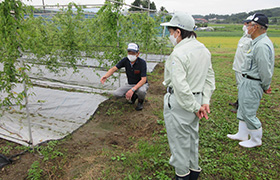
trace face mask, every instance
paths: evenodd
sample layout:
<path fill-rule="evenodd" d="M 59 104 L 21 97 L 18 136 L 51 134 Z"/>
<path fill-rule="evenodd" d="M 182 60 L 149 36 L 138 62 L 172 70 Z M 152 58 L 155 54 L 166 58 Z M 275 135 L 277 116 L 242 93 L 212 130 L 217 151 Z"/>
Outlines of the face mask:
<path fill-rule="evenodd" d="M 242 28 L 243 31 L 247 34 L 248 31 L 246 26 L 245 24 Z"/>
<path fill-rule="evenodd" d="M 136 60 L 137 59 L 136 55 L 129 55 L 127 56 L 130 61 L 132 62 Z"/>
<path fill-rule="evenodd" d="M 245 24 L 243 27 L 243 30 L 246 35 L 246 36 L 250 38 L 251 36 L 252 35 L 248 34 L 248 30 Z"/>
<path fill-rule="evenodd" d="M 176 33 L 173 33 L 173 35 L 170 34 L 169 38 L 172 44 L 175 46 L 177 45 L 177 38 L 179 37 L 175 38 L 174 34 Z"/>
<path fill-rule="evenodd" d="M 255 30 L 250 34 L 249 33 L 246 25 L 246 31 L 245 32 L 247 36 L 251 38 L 251 34 L 253 34 Z"/>

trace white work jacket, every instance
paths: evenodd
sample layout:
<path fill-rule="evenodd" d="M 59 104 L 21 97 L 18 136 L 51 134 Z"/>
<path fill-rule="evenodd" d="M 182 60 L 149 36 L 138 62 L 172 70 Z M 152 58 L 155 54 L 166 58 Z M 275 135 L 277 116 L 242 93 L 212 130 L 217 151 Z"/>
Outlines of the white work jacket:
<path fill-rule="evenodd" d="M 233 66 L 233 70 L 237 72 L 242 73 L 242 65 L 244 62 L 247 53 L 250 48 L 252 40 L 248 35 L 244 34 L 239 41 L 237 47 L 234 59 Z"/>
<path fill-rule="evenodd" d="M 269 38 L 268 37 L 266 33 L 264 33 L 256 38 L 252 41 L 252 45 L 246 55 L 246 58 L 243 64 L 242 69 L 242 73 L 250 76 L 256 79 L 260 79 L 261 83 L 261 86 L 263 90 L 267 90 L 270 86 L 271 83 L 274 70 L 275 56 L 274 48 L 273 44 Z"/>
<path fill-rule="evenodd" d="M 211 96 L 215 88 L 215 83 L 214 72 L 212 68 L 211 59 L 211 54 L 205 46 L 201 42 L 197 41 L 195 37 L 186 38 L 181 41 L 175 46 L 173 51 L 165 63 L 165 67 L 164 80 L 163 84 L 168 87 L 172 87 L 175 95 L 176 99 L 182 108 L 188 111 L 193 112 L 198 112 L 201 106 L 195 99 L 193 93 L 202 93 L 203 100 L 202 101 L 203 104 L 209 104 Z"/>

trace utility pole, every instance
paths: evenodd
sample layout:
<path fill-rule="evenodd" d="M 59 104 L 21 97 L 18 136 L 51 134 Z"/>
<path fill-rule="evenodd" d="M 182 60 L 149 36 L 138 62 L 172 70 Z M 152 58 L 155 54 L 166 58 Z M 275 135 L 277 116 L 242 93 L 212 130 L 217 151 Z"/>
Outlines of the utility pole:
<path fill-rule="evenodd" d="M 44 12 L 45 14 L 45 7 L 44 0 L 42 0 L 42 1 Z"/>
<path fill-rule="evenodd" d="M 148 16 L 150 16 L 150 0 L 148 0 Z"/>

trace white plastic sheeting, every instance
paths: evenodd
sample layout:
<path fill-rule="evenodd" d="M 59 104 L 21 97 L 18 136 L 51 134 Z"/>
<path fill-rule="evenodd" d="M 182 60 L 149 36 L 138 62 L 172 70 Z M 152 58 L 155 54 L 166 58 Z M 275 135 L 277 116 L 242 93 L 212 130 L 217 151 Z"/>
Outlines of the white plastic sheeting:
<path fill-rule="evenodd" d="M 35 87 L 29 90 L 35 94 L 30 96 L 29 97 L 29 105 L 28 105 L 30 113 L 31 127 L 33 140 L 33 144 L 35 145 L 48 140 L 62 138 L 68 134 L 71 133 L 85 123 L 95 111 L 100 103 L 107 99 L 106 97 L 96 94 L 72 92 L 68 92 L 60 90 L 51 89 L 45 88 Z M 0 123 L 0 137 L 6 139 L 28 146 L 29 136 L 28 126 L 25 109 L 20 110 L 19 107 L 15 106 L 10 110 L 2 115 Z M 23 90 L 19 85 L 15 90 L 15 92 L 19 92 Z"/>
<path fill-rule="evenodd" d="M 31 131 L 33 142 L 33 146 L 45 141 L 60 139 L 73 132 L 85 123 L 94 113 L 98 107 L 98 105 L 107 99 L 106 97 L 99 94 L 97 94 L 106 92 L 110 93 L 117 88 L 127 82 L 125 73 L 120 73 L 120 77 L 115 81 L 106 82 L 104 86 L 100 84 L 100 77 L 104 75 L 107 72 L 92 68 L 94 66 L 98 66 L 98 61 L 88 58 L 84 60 L 84 66 L 79 66 L 79 72 L 73 74 L 73 69 L 67 69 L 59 74 L 51 73 L 42 65 L 32 66 L 29 76 L 32 78 L 32 82 L 36 85 L 40 85 L 41 87 L 34 86 L 33 88 L 28 90 L 28 93 L 34 95 L 29 96 L 28 101 L 29 101 L 28 105 L 30 113 Z M 2 111 L 0 118 L 0 137 L 12 141 L 25 145 L 28 145 L 29 140 L 29 130 L 25 108 L 20 110 L 18 106 L 14 106 L 8 111 Z M 152 72 L 157 63 L 163 59 L 163 56 L 153 55 L 147 55 L 148 60 L 147 64 L 148 72 Z M 22 86 L 20 83 L 13 91 L 18 92 L 24 91 Z M 74 89 L 75 92 L 64 91 L 65 89 Z M 0 98 L 4 96 L 4 94 L 0 94 Z M 79 93 L 75 90 L 84 91 Z M 141 56 L 146 59 L 146 55 Z M 58 90 L 58 88 L 63 88 L 63 90 Z M 96 75 L 97 73 L 101 76 Z"/>

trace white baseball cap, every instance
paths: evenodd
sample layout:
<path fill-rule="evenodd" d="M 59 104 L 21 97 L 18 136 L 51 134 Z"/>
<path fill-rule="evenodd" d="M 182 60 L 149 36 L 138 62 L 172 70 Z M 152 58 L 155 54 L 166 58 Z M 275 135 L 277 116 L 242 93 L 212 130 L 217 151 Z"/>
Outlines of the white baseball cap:
<path fill-rule="evenodd" d="M 195 26 L 195 21 L 192 16 L 184 12 L 175 12 L 170 22 L 166 22 L 159 25 L 164 26 L 176 27 L 189 31 L 193 31 Z"/>
<path fill-rule="evenodd" d="M 127 51 L 129 51 L 138 52 L 139 50 L 139 46 L 135 43 L 129 43 L 128 46 Z"/>

